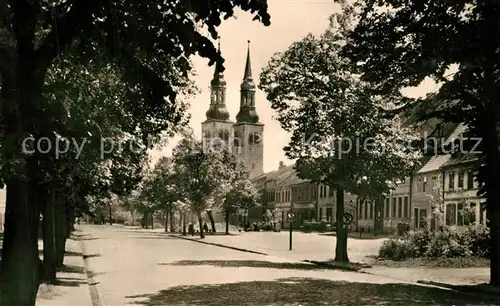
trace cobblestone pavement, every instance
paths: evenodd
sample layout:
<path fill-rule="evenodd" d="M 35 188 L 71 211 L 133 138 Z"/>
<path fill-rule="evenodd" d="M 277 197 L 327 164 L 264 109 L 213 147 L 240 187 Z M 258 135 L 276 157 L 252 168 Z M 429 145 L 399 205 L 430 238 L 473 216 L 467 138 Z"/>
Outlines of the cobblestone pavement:
<path fill-rule="evenodd" d="M 300 263 L 293 259 L 251 254 L 174 238 L 161 233 L 107 226 L 94 226 L 82 225 L 81 229 L 88 234 L 84 241 L 87 255 L 91 255 L 88 261 L 97 281 L 99 294 L 103 305 L 109 306 L 120 305 L 387 305 L 490 305 L 495 303 L 485 297 L 477 297 L 430 287 L 420 286 L 403 281 L 396 283 L 389 278 L 360 273 L 324 270 L 310 264 Z M 61 302 L 57 299 L 46 305 L 91 305 L 76 299 L 66 299 Z"/>

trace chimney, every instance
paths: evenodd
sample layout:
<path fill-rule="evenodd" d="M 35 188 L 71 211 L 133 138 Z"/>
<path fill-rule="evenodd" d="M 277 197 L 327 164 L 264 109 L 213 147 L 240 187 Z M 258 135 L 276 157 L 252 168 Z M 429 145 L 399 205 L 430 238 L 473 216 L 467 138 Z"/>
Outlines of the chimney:
<path fill-rule="evenodd" d="M 277 169 L 282 169 L 284 167 L 284 163 L 285 162 L 281 161 L 279 163 L 279 168 Z"/>

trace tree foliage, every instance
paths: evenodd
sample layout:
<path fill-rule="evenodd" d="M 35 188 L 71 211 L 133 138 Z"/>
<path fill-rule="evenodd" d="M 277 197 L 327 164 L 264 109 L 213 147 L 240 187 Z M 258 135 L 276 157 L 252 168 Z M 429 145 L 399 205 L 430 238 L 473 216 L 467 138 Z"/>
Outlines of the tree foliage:
<path fill-rule="evenodd" d="M 400 108 L 411 109 L 419 119 L 434 117 L 457 123 L 465 123 L 468 127 L 471 135 L 483 139 L 477 149 L 481 152 L 477 165 L 479 169 L 477 176 L 480 186 L 479 195 L 487 198 L 487 208 L 490 213 L 492 244 L 497 245 L 500 241 L 500 196 L 498 176 L 500 165 L 498 134 L 498 124 L 500 117 L 498 102 L 500 98 L 499 86 L 500 34 L 500 25 L 498 18 L 500 11 L 498 1 L 386 1 L 357 0 L 354 5 L 358 22 L 348 35 L 348 42 L 344 50 L 345 54 L 357 65 L 364 79 L 376 85 L 377 90 L 384 92 L 397 91 L 406 86 L 417 86 L 426 78 L 431 78 L 440 85 L 436 92 L 423 98 L 408 102 Z M 500 252 L 493 246 L 491 256 L 491 283 L 500 287 Z M 345 8 L 349 7 L 343 0 Z"/>
<path fill-rule="evenodd" d="M 285 52 L 275 55 L 260 75 L 260 88 L 265 91 L 272 106 L 278 113 L 278 118 L 283 128 L 293 133 L 289 144 L 285 149 L 287 157 L 297 159 L 297 167 L 300 175 L 317 183 L 323 183 L 336 189 L 340 188 L 362 196 L 377 196 L 390 189 L 385 181 L 408 176 L 420 154 L 407 146 L 414 139 L 409 129 L 399 126 L 394 118 L 385 118 L 385 108 L 388 97 L 374 94 L 370 84 L 359 80 L 350 68 L 349 61 L 340 55 L 342 40 L 338 28 L 333 27 L 319 37 L 308 35 L 303 40 L 293 43 Z"/>

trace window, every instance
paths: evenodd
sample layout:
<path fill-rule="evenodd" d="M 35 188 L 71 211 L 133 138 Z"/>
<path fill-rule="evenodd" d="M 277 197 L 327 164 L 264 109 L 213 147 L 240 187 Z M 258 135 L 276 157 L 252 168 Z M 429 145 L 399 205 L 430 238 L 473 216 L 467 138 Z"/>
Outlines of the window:
<path fill-rule="evenodd" d="M 456 209 L 457 208 L 456 204 L 447 204 L 446 207 L 446 212 L 445 216 L 446 220 L 446 225 L 452 226 L 450 225 L 456 225 L 456 218 L 457 214 Z"/>
<path fill-rule="evenodd" d="M 464 205 L 463 203 L 459 203 L 458 205 L 457 203 L 457 225 L 460 226 L 464 224 L 464 218 L 463 213 Z"/>
<path fill-rule="evenodd" d="M 425 177 L 422 183 L 422 192 L 426 192 L 426 189 L 427 181 Z"/>
<path fill-rule="evenodd" d="M 370 215 L 370 219 L 373 219 L 373 211 L 374 213 L 373 206 L 373 202 L 371 202 L 369 203 Z"/>
<path fill-rule="evenodd" d="M 363 205 L 362 201 L 359 201 L 359 219 L 362 219 L 363 213 L 362 214 L 363 210 Z"/>
<path fill-rule="evenodd" d="M 477 208 L 475 203 L 470 203 L 469 206 L 470 210 L 470 214 L 468 216 L 466 220 L 467 222 L 467 224 L 475 224 L 476 220 L 476 210 Z"/>
<path fill-rule="evenodd" d="M 250 133 L 248 139 L 249 144 L 253 144 L 254 142 L 254 134 L 252 133 Z"/>
<path fill-rule="evenodd" d="M 450 172 L 449 175 L 449 190 L 454 190 L 454 178 L 455 174 L 454 172 Z"/>
<path fill-rule="evenodd" d="M 204 136 L 206 138 L 210 138 L 210 132 L 209 131 L 205 131 Z"/>
<path fill-rule="evenodd" d="M 233 146 L 237 146 L 237 147 L 241 146 L 241 142 L 239 133 L 238 132 L 234 132 L 233 141 Z"/>
<path fill-rule="evenodd" d="M 333 196 L 334 194 L 334 189 L 331 187 L 329 187 L 329 196 Z"/>
<path fill-rule="evenodd" d="M 324 186 L 320 186 L 320 198 L 323 198 Z"/>
<path fill-rule="evenodd" d="M 399 197 L 398 200 L 398 218 L 401 218 L 402 216 L 402 212 L 403 208 L 402 205 L 403 207 L 402 201 L 402 197 Z"/>
<path fill-rule="evenodd" d="M 286 200 L 285 196 L 285 192 L 283 191 L 282 190 L 281 197 L 281 202 L 285 202 Z"/>
<path fill-rule="evenodd" d="M 254 142 L 255 144 L 259 144 L 261 142 L 261 138 L 259 134 L 258 133 L 254 133 Z"/>
<path fill-rule="evenodd" d="M 463 188 L 464 186 L 464 171 L 460 171 L 458 174 L 458 188 Z"/>
<path fill-rule="evenodd" d="M 474 189 L 474 174 L 472 170 L 468 170 L 467 175 L 467 189 Z"/>
<path fill-rule="evenodd" d="M 364 202 L 364 213 L 365 219 L 368 219 L 368 204 L 365 200 Z"/>
<path fill-rule="evenodd" d="M 421 192 L 423 191 L 422 189 L 423 179 L 422 177 L 418 177 L 417 180 L 417 192 Z"/>
<path fill-rule="evenodd" d="M 387 198 L 385 202 L 385 217 L 387 220 L 390 216 L 390 200 Z"/>
<path fill-rule="evenodd" d="M 395 218 L 396 216 L 396 200 L 398 199 L 394 198 L 393 199 L 392 208 L 392 212 L 391 217 Z"/>
<path fill-rule="evenodd" d="M 420 209 L 420 222 L 419 226 L 420 228 L 424 228 L 427 221 L 427 209 Z"/>
<path fill-rule="evenodd" d="M 406 196 L 404 198 L 404 218 L 408 218 L 409 210 L 409 198 L 410 197 Z"/>
<path fill-rule="evenodd" d="M 432 188 L 434 188 L 438 186 L 437 177 L 438 176 L 432 176 Z"/>
<path fill-rule="evenodd" d="M 327 222 L 328 221 L 333 221 L 332 218 L 332 213 L 333 209 L 330 207 L 328 207 L 326 211 Z"/>

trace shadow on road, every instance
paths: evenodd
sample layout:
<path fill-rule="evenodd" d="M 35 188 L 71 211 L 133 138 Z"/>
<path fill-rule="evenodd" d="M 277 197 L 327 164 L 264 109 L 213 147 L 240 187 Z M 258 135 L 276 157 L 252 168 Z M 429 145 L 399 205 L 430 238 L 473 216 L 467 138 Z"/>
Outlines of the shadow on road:
<path fill-rule="evenodd" d="M 154 294 L 129 296 L 125 298 L 134 299 L 131 304 L 148 306 L 159 305 L 238 305 L 246 306 L 263 305 L 464 305 L 468 304 L 479 305 L 488 305 L 494 302 L 484 297 L 482 299 L 457 292 L 435 288 L 404 284 L 383 284 L 357 283 L 305 278 L 288 278 L 271 281 L 260 281 L 194 286 L 180 286 L 166 289 Z M 141 301 L 134 301 L 141 298 Z"/>
<path fill-rule="evenodd" d="M 73 256 L 80 257 L 84 255 L 80 252 L 66 251 L 64 256 Z M 39 251 L 39 255 L 43 255 L 43 249 L 42 249 L 40 250 Z M 98 255 L 88 255 L 94 257 L 96 256 L 100 256 Z"/>
<path fill-rule="evenodd" d="M 77 278 L 67 277 L 61 277 L 56 280 L 56 286 L 71 287 L 77 287 L 81 285 L 87 284 L 87 282 L 85 280 Z"/>
<path fill-rule="evenodd" d="M 262 268 L 279 269 L 302 270 L 329 270 L 333 269 L 332 267 L 322 266 L 306 263 L 275 262 L 264 261 L 250 260 L 202 260 L 198 261 L 190 260 L 184 260 L 171 263 L 159 263 L 159 265 L 186 266 L 194 266 L 209 265 L 219 267 L 241 267 Z"/>
<path fill-rule="evenodd" d="M 89 238 L 82 237 L 84 238 L 79 238 L 79 240 L 85 241 L 96 240 L 107 239 L 109 238 L 103 237 L 87 237 Z"/>
<path fill-rule="evenodd" d="M 77 266 L 71 265 L 65 265 L 58 271 L 68 273 L 85 273 L 84 268 L 84 267 Z"/>
<path fill-rule="evenodd" d="M 141 239 L 139 240 L 148 239 L 160 239 L 164 240 L 171 239 L 169 240 L 176 239 L 176 238 L 164 235 L 150 235 L 146 236 L 136 236 L 126 237 L 129 239 Z"/>

